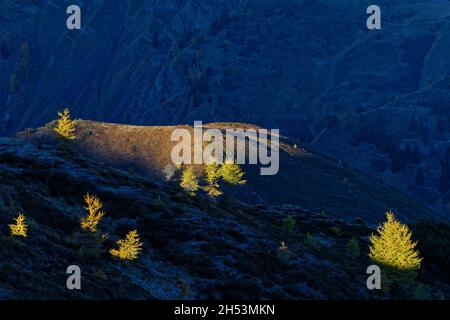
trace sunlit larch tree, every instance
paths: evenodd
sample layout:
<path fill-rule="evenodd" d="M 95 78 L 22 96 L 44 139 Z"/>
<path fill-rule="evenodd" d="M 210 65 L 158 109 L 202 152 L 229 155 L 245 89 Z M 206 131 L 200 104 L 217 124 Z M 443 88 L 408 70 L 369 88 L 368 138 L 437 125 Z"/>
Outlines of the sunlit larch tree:
<path fill-rule="evenodd" d="M 400 270 L 412 270 L 419 269 L 421 264 L 422 258 L 419 257 L 419 253 L 415 248 L 417 244 L 411 240 L 412 233 L 406 225 L 399 222 L 391 211 L 386 212 L 387 221 L 377 229 L 377 234 L 372 234 L 369 239 L 371 243 L 369 256 L 375 263 L 395 269 Z"/>
<path fill-rule="evenodd" d="M 25 217 L 21 212 L 15 220 L 15 224 L 10 224 L 8 225 L 10 229 L 11 235 L 12 236 L 28 237 L 27 236 L 28 232 L 28 228 Z"/>
<path fill-rule="evenodd" d="M 138 235 L 137 230 L 133 230 L 126 235 L 125 239 L 121 239 L 117 241 L 118 249 L 112 249 L 109 251 L 111 255 L 117 257 L 121 259 L 129 260 L 133 260 L 138 259 L 139 254 L 141 253 L 143 244 L 140 240 L 139 233 Z"/>
<path fill-rule="evenodd" d="M 180 186 L 191 195 L 195 195 L 199 188 L 199 182 L 197 177 L 195 174 L 193 167 L 189 166 L 183 171 L 180 181 Z"/>
<path fill-rule="evenodd" d="M 54 131 L 62 138 L 66 140 L 72 140 L 76 138 L 75 133 L 75 127 L 74 122 L 71 118 L 70 114 L 70 110 L 66 107 L 63 112 L 58 112 L 59 119 L 58 119 L 55 128 L 54 126 Z"/>
<path fill-rule="evenodd" d="M 84 198 L 85 204 L 86 204 L 85 208 L 87 212 L 87 216 L 81 218 L 80 224 L 82 229 L 91 231 L 93 233 L 97 232 L 97 227 L 100 221 L 106 213 L 103 211 L 101 211 L 103 204 L 97 196 L 91 195 L 87 193 Z"/>

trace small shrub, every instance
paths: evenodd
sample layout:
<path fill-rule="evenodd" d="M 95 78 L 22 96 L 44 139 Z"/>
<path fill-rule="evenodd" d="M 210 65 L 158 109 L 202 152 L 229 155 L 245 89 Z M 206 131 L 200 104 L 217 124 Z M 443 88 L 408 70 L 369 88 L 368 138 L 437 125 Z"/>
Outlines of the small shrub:
<path fill-rule="evenodd" d="M 108 278 L 105 273 L 103 269 L 98 269 L 94 274 L 94 276 L 98 278 L 106 281 L 107 279 L 108 281 Z"/>
<path fill-rule="evenodd" d="M 164 167 L 163 172 L 164 180 L 167 182 L 173 182 L 178 180 L 179 178 L 179 169 L 181 169 L 177 166 L 172 164 L 169 164 Z"/>
<path fill-rule="evenodd" d="M 104 244 L 108 238 L 108 234 L 90 233 L 85 233 L 75 232 L 65 238 L 65 242 L 75 249 L 78 249 L 78 254 L 81 258 L 85 258 L 94 259 L 99 258 L 105 253 Z"/>
<path fill-rule="evenodd" d="M 136 154 L 136 153 L 138 150 L 138 149 L 137 145 L 134 144 L 130 146 L 129 151 L 129 152 L 131 155 Z"/>
<path fill-rule="evenodd" d="M 353 220 L 353 223 L 356 224 L 360 225 L 364 225 L 364 221 L 363 218 L 359 217 L 355 217 Z"/>
<path fill-rule="evenodd" d="M 154 201 L 153 205 L 155 209 L 159 210 L 163 210 L 165 207 L 165 203 L 162 201 L 160 196 L 158 196 L 158 198 Z"/>
<path fill-rule="evenodd" d="M 418 283 L 416 289 L 414 297 L 415 300 L 430 300 L 431 296 L 430 298 L 429 288 L 425 285 L 422 283 Z"/>
<path fill-rule="evenodd" d="M 334 226 L 330 228 L 330 230 L 335 236 L 340 237 L 344 234 L 343 233 L 342 230 L 338 227 L 336 226 Z"/>
<path fill-rule="evenodd" d="M 296 223 L 295 219 L 293 219 L 291 215 L 289 215 L 283 219 L 283 229 L 284 229 L 289 232 L 291 232 L 295 229 Z"/>
<path fill-rule="evenodd" d="M 95 133 L 91 130 L 83 130 L 80 134 L 79 132 L 79 137 L 85 139 L 83 138 L 87 138 L 93 135 Z"/>
<path fill-rule="evenodd" d="M 360 256 L 360 250 L 358 240 L 353 238 L 349 240 L 346 247 L 346 253 L 348 257 L 355 258 Z"/>
<path fill-rule="evenodd" d="M 181 293 L 181 298 L 182 300 L 187 298 L 190 294 L 190 288 L 189 283 L 185 280 L 181 278 L 179 278 L 179 286 Z"/>
<path fill-rule="evenodd" d="M 313 235 L 308 232 L 306 235 L 305 240 L 305 245 L 315 250 L 319 250 L 320 249 L 320 245 L 314 235 Z"/>

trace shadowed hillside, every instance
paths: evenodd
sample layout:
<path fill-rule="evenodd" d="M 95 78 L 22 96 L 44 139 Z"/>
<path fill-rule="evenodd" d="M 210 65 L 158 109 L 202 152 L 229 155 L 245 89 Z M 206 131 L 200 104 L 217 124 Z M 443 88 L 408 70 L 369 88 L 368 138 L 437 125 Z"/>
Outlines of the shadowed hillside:
<path fill-rule="evenodd" d="M 348 225 L 321 214 L 298 209 L 282 208 L 264 209 L 245 206 L 235 202 L 215 203 L 204 197 L 193 199 L 174 186 L 160 185 L 134 175 L 100 165 L 73 154 L 46 146 L 29 144 L 19 140 L 1 138 L 0 143 L 0 177 L 3 182 L 0 191 L 0 297 L 10 299 L 106 299 L 111 298 L 134 299 L 230 298 L 237 299 L 286 299 L 340 297 L 361 297 L 365 279 L 346 266 L 345 259 L 335 252 L 338 245 L 344 253 L 348 237 L 358 237 L 363 242 L 370 229 L 359 225 Z M 106 215 L 99 225 L 100 232 L 110 235 L 103 244 L 80 230 L 79 220 L 83 213 L 83 195 L 87 192 L 98 195 L 104 202 Z M 113 259 L 106 251 L 130 229 L 138 229 L 144 243 L 142 256 L 136 261 L 124 262 Z M 27 239 L 9 238 L 6 224 L 11 222 L 18 210 L 24 213 L 30 226 Z M 80 266 L 83 273 L 83 291 L 70 291 L 66 289 L 66 267 L 73 264 Z M 298 229 L 290 235 L 286 235 L 281 223 L 289 213 L 298 221 Z M 317 234 L 321 249 L 315 249 L 304 242 L 306 232 Z M 346 231 L 339 240 L 329 229 L 334 226 Z M 279 250 L 280 241 L 288 241 L 289 250 Z M 325 283 L 322 272 L 328 272 L 329 264 L 336 265 L 325 277 L 330 279 Z"/>
<path fill-rule="evenodd" d="M 445 278 L 447 266 L 444 243 L 429 237 L 440 234 L 441 240 L 448 239 L 448 226 L 439 231 L 438 226 L 424 227 L 418 224 L 414 229 L 420 236 L 421 252 L 426 258 L 417 283 L 406 285 L 402 292 L 367 291 L 365 269 L 372 263 L 368 258 L 368 236 L 375 230 L 363 225 L 363 220 L 353 223 L 347 223 L 323 213 L 291 206 L 264 208 L 260 206 L 247 206 L 232 200 L 214 202 L 205 196 L 190 197 L 174 184 L 160 184 L 134 174 L 96 163 L 72 152 L 47 145 L 27 143 L 22 140 L 0 138 L 0 253 L 0 297 L 8 299 L 304 299 L 358 299 L 415 298 L 417 285 L 431 298 L 445 298 L 450 292 Z M 83 197 L 87 192 L 97 195 L 104 203 L 105 216 L 97 228 L 102 238 L 80 230 L 80 219 L 84 214 Z M 138 260 L 125 262 L 112 257 L 107 250 L 129 231 L 137 229 L 143 243 L 143 250 Z M 10 237 L 8 227 L 18 212 L 24 213 L 29 229 L 27 238 Z M 74 264 L 80 266 L 82 273 L 82 290 L 69 291 L 66 287 L 66 267 Z M 356 247 L 349 251 L 350 240 L 356 243 Z M 288 216 L 292 221 L 289 227 L 285 227 Z"/>

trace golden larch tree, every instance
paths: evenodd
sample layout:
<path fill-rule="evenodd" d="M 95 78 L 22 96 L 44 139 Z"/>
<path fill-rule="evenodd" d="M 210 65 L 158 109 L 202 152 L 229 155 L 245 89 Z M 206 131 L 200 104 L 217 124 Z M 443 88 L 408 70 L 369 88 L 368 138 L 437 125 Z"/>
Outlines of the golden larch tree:
<path fill-rule="evenodd" d="M 88 213 L 87 216 L 81 218 L 81 229 L 88 230 L 94 233 L 97 231 L 97 226 L 100 221 L 105 214 L 105 212 L 101 211 L 103 204 L 99 198 L 88 193 L 84 197 L 84 199 L 86 206 L 84 207 Z"/>
<path fill-rule="evenodd" d="M 220 169 L 220 165 L 214 160 L 212 160 L 212 161 L 205 165 L 205 169 L 206 181 L 208 184 L 204 189 L 208 194 L 209 196 L 213 197 L 217 197 L 223 194 L 220 190 L 220 187 L 218 182 L 221 176 Z"/>
<path fill-rule="evenodd" d="M 121 259 L 134 260 L 138 258 L 138 256 L 142 250 L 143 243 L 140 242 L 139 233 L 138 235 L 137 230 L 133 230 L 127 234 L 125 239 L 121 239 L 117 241 L 118 249 L 112 249 L 109 251 L 112 256 L 115 256 Z"/>
<path fill-rule="evenodd" d="M 375 263 L 395 269 L 400 270 L 414 270 L 420 268 L 422 258 L 419 257 L 419 252 L 415 248 L 417 244 L 411 240 L 412 233 L 407 226 L 399 222 L 391 211 L 386 212 L 387 221 L 377 229 L 377 234 L 372 234 L 369 239 L 371 243 L 369 256 Z"/>
<path fill-rule="evenodd" d="M 199 188 L 199 183 L 198 179 L 195 174 L 193 167 L 187 167 L 183 172 L 180 181 L 180 185 L 183 189 L 191 194 L 191 195 L 195 195 Z"/>
<path fill-rule="evenodd" d="M 75 133 L 75 127 L 74 122 L 71 118 L 70 114 L 70 110 L 66 107 L 63 112 L 58 112 L 59 119 L 58 119 L 55 128 L 54 126 L 54 131 L 62 138 L 66 140 L 72 140 L 76 138 Z"/>
<path fill-rule="evenodd" d="M 25 221 L 25 216 L 21 213 L 20 212 L 18 216 L 15 220 L 15 224 L 10 224 L 8 225 L 10 229 L 11 233 L 11 236 L 16 236 L 27 237 L 28 231 L 28 227 Z"/>
<path fill-rule="evenodd" d="M 236 164 L 233 160 L 227 159 L 223 165 L 222 166 L 220 171 L 223 179 L 225 181 L 232 185 L 238 185 L 245 184 L 246 182 L 243 178 L 244 174 L 245 174 L 237 163 Z"/>

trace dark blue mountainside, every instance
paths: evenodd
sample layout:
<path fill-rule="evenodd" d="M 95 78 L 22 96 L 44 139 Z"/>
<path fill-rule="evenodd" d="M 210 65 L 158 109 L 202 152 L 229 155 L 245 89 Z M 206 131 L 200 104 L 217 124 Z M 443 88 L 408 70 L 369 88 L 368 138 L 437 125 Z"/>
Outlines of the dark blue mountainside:
<path fill-rule="evenodd" d="M 366 27 L 368 1 L 221 0 L 151 1 L 71 1 L 82 6 L 82 31 L 69 31 L 65 26 L 67 1 L 18 1 L 5 0 L 0 3 L 0 133 L 7 134 L 29 127 L 40 126 L 53 119 L 56 111 L 68 105 L 77 117 L 101 121 L 146 125 L 170 125 L 190 123 L 194 120 L 247 122 L 270 128 L 280 128 L 283 134 L 302 139 L 320 150 L 347 161 L 420 198 L 422 202 L 447 214 L 450 197 L 450 150 L 446 153 L 450 134 L 449 94 L 450 6 L 449 1 L 377 1 L 382 11 L 382 30 L 369 31 Z"/>

